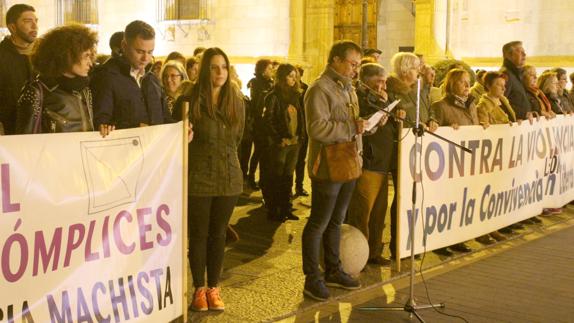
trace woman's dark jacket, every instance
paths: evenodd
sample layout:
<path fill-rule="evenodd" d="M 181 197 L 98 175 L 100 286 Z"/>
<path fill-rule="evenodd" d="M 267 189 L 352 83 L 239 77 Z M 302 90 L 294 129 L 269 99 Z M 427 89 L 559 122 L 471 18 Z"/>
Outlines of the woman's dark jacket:
<path fill-rule="evenodd" d="M 239 123 L 233 127 L 229 125 L 222 113 L 218 111 L 214 117 L 210 117 L 204 104 L 200 101 L 201 117 L 196 120 L 192 120 L 194 134 L 193 139 L 189 144 L 189 155 L 188 195 L 195 196 L 232 196 L 241 194 L 243 187 L 243 177 L 237 153 L 244 127 L 244 107 L 242 99 L 238 99 L 237 114 Z M 174 110 L 174 116 L 180 117 L 183 102 L 190 102 L 190 107 L 194 105 L 189 96 L 183 95 L 178 98 Z"/>
<path fill-rule="evenodd" d="M 264 98 L 263 124 L 265 136 L 269 145 L 276 146 L 281 144 L 283 138 L 290 139 L 294 138 L 289 131 L 289 127 L 290 117 L 288 111 L 288 106 L 291 105 L 295 107 L 297 111 L 297 129 L 295 135 L 300 141 L 303 137 L 305 126 L 304 114 L 300 105 L 299 94 L 295 94 L 287 99 L 277 86 Z"/>
<path fill-rule="evenodd" d="M 75 132 L 93 131 L 92 95 L 86 78 L 79 77 L 72 79 L 64 77 L 53 79 L 38 77 L 36 80 L 29 82 L 24 86 L 19 102 L 19 106 L 17 120 L 17 133 L 21 134 L 38 133 Z M 35 124 L 39 122 L 40 128 L 35 130 Z"/>
<path fill-rule="evenodd" d="M 262 116 L 265 96 L 273 89 L 273 80 L 264 78 L 263 76 L 257 76 L 248 82 L 248 88 L 250 88 L 250 103 L 249 110 L 247 111 L 249 123 L 249 128 L 245 130 L 253 136 L 255 140 L 262 137 L 264 130 Z"/>

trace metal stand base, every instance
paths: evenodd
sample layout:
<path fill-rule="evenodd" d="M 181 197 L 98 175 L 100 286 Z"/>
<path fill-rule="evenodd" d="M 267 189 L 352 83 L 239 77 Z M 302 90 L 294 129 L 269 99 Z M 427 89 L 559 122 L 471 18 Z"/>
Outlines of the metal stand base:
<path fill-rule="evenodd" d="M 443 303 L 438 304 L 418 305 L 411 299 L 409 299 L 406 304 L 402 307 L 391 307 L 393 306 L 385 307 L 362 307 L 358 309 L 368 311 L 404 311 L 408 313 L 410 318 L 414 316 L 420 321 L 418 322 L 425 323 L 424 319 L 416 312 L 419 310 L 434 308 L 445 308 L 445 304 Z"/>

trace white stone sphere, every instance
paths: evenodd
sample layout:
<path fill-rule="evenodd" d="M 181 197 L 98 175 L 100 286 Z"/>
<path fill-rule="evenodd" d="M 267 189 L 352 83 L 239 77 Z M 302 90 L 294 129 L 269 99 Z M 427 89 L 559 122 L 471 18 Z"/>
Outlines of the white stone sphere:
<path fill-rule="evenodd" d="M 340 260 L 344 271 L 348 274 L 354 276 L 358 276 L 367 263 L 369 255 L 369 247 L 367 239 L 360 230 L 348 224 L 342 224 L 341 228 L 340 251 Z"/>

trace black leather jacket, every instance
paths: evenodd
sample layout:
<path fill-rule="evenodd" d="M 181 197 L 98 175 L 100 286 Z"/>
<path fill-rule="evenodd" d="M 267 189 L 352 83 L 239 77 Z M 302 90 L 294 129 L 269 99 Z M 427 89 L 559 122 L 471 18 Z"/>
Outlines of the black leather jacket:
<path fill-rule="evenodd" d="M 82 87 L 77 90 L 66 88 L 59 83 L 58 80 L 50 80 L 39 77 L 35 80 L 27 83 L 24 87 L 19 102 L 19 106 L 17 120 L 17 133 L 21 134 L 40 133 L 75 132 L 93 131 L 92 95 L 87 83 Z"/>
<path fill-rule="evenodd" d="M 304 116 L 300 104 L 299 96 L 291 98 L 290 102 L 284 99 L 278 88 L 276 86 L 264 99 L 263 123 L 264 127 L 264 133 L 268 144 L 273 145 L 280 145 L 283 138 L 291 139 L 295 136 L 297 136 L 299 140 L 303 139 L 305 124 Z M 289 132 L 289 119 L 288 108 L 289 104 L 293 105 L 297 111 L 297 127 L 296 132 L 293 137 Z"/>

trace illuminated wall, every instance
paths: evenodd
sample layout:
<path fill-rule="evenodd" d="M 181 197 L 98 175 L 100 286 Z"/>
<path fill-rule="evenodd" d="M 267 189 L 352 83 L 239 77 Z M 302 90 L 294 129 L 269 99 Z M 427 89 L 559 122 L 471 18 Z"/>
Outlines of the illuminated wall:
<path fill-rule="evenodd" d="M 212 10 L 213 18 L 210 23 L 198 25 L 180 24 L 182 25 L 157 23 L 157 0 L 99 0 L 99 33 L 100 41 L 98 49 L 102 53 L 109 53 L 108 40 L 112 33 L 124 29 L 125 25 L 134 20 L 139 19 L 149 23 L 156 29 L 156 55 L 164 56 L 175 49 L 189 56 L 197 46 L 207 47 L 220 46 L 231 56 L 240 57 L 273 56 L 287 56 L 289 51 L 290 33 L 290 0 L 212 0 Z M 40 33 L 55 26 L 56 22 L 55 0 L 30 0 L 25 2 L 35 6 L 40 22 Z M 23 1 L 7 1 L 8 6 Z"/>
<path fill-rule="evenodd" d="M 417 0 L 416 45 L 423 49 L 432 60 L 442 59 L 446 56 L 462 59 L 476 66 L 500 66 L 501 48 L 504 43 L 514 40 L 522 40 L 528 56 L 528 62 L 541 67 L 563 66 L 564 67 L 574 67 L 574 40 L 571 29 L 574 12 L 574 1 L 550 0 L 483 0 L 479 1 L 467 0 Z"/>
<path fill-rule="evenodd" d="M 377 34 L 377 39 L 378 47 L 382 52 L 380 63 L 388 69 L 390 68 L 390 60 L 393 55 L 399 51 L 399 47 L 409 46 L 414 47 L 415 43 L 415 20 L 414 5 L 412 0 L 381 0 L 379 3 L 379 12 Z"/>

